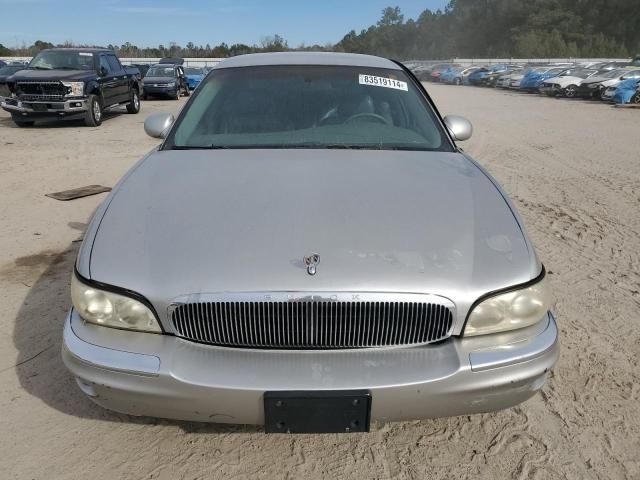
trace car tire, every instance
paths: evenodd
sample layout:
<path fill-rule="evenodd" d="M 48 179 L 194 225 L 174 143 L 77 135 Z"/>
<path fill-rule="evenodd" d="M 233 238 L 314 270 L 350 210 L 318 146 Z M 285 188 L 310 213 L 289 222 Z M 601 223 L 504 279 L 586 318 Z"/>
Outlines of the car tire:
<path fill-rule="evenodd" d="M 140 99 L 138 90 L 135 88 L 133 88 L 130 97 L 130 101 L 127 105 L 127 112 L 130 114 L 136 114 L 140 112 Z"/>
<path fill-rule="evenodd" d="M 172 98 L 175 100 L 179 100 L 180 98 L 180 91 L 179 87 L 177 87 L 174 96 Z"/>
<path fill-rule="evenodd" d="M 630 99 L 630 103 L 633 104 L 640 104 L 640 92 L 638 92 Z"/>
<path fill-rule="evenodd" d="M 565 88 L 563 92 L 565 97 L 570 98 L 575 98 L 577 94 L 577 86 L 575 85 L 570 85 L 566 87 Z"/>
<path fill-rule="evenodd" d="M 14 116 L 13 115 L 12 119 L 15 125 L 21 128 L 30 127 L 34 126 L 35 121 L 23 120 L 21 118 Z"/>
<path fill-rule="evenodd" d="M 85 125 L 91 127 L 97 127 L 101 125 L 102 121 L 102 113 L 103 115 L 102 103 L 100 99 L 97 95 L 89 95 L 87 102 L 88 104 L 88 108 L 85 114 Z"/>

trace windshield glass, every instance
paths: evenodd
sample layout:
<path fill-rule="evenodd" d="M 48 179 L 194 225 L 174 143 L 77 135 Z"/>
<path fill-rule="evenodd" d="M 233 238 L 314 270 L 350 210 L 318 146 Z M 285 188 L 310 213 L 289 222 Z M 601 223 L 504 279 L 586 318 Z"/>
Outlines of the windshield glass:
<path fill-rule="evenodd" d="M 168 139 L 166 148 L 348 148 L 431 150 L 449 151 L 453 150 L 426 101 L 402 70 L 328 66 L 264 66 L 256 67 L 220 69 L 209 75 Z"/>
<path fill-rule="evenodd" d="M 185 68 L 185 74 L 188 75 L 200 75 L 204 74 L 203 69 L 195 67 L 189 67 Z"/>
<path fill-rule="evenodd" d="M 0 67 L 0 77 L 4 76 L 8 76 L 13 74 L 18 71 L 25 69 L 25 67 L 23 66 L 10 66 Z"/>
<path fill-rule="evenodd" d="M 617 78 L 625 74 L 626 71 L 623 69 L 616 69 L 608 72 L 602 75 L 603 78 Z"/>
<path fill-rule="evenodd" d="M 149 77 L 174 77 L 174 69 L 172 66 L 168 67 L 164 66 L 154 66 L 148 69 L 146 76 Z"/>
<path fill-rule="evenodd" d="M 566 75 L 580 78 L 587 78 L 591 76 L 597 72 L 596 70 L 585 70 L 581 69 L 579 70 L 575 70 L 571 71 Z"/>
<path fill-rule="evenodd" d="M 73 70 L 94 70 L 94 60 L 93 53 L 72 51 L 43 51 L 36 55 L 29 65 L 30 68 L 52 70 L 50 69 Z"/>

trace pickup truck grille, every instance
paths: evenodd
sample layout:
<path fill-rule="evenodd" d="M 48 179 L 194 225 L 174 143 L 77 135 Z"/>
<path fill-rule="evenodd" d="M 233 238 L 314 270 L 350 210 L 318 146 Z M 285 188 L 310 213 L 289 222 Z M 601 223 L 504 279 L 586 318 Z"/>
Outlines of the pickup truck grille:
<path fill-rule="evenodd" d="M 48 99 L 54 98 L 58 100 L 64 99 L 65 91 L 65 87 L 59 82 L 45 82 L 25 81 L 23 82 L 17 82 L 17 91 L 20 96 L 24 95 L 29 96 L 31 100 L 40 99 L 44 97 Z"/>
<path fill-rule="evenodd" d="M 296 301 L 221 301 L 186 303 L 173 305 L 169 313 L 177 336 L 192 341 L 214 345 L 233 347 L 288 349 L 340 349 L 418 345 L 440 341 L 450 336 L 453 324 L 453 311 L 448 306 L 435 303 L 408 301 L 342 301 L 307 300 L 303 299 Z"/>

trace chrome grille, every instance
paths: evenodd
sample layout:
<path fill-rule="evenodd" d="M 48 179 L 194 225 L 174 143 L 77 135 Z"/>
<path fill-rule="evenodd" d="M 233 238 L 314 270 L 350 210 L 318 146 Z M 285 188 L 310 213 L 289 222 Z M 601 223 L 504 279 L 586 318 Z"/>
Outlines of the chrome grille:
<path fill-rule="evenodd" d="M 64 97 L 66 88 L 59 82 L 46 82 L 25 81 L 21 82 L 17 82 L 18 93 L 31 96 L 54 96 L 60 98 Z"/>
<path fill-rule="evenodd" d="M 56 95 L 21 95 L 20 99 L 21 101 L 52 102 L 59 102 L 64 101 L 64 97 Z"/>
<path fill-rule="evenodd" d="M 221 346 L 287 349 L 339 349 L 415 345 L 435 342 L 448 338 L 451 334 L 453 323 L 452 305 L 421 301 L 381 301 L 371 300 L 343 301 L 326 298 L 313 299 L 303 298 L 291 300 L 251 301 L 233 299 L 225 301 L 200 301 L 173 304 L 170 310 L 170 317 L 177 336 L 197 342 Z"/>

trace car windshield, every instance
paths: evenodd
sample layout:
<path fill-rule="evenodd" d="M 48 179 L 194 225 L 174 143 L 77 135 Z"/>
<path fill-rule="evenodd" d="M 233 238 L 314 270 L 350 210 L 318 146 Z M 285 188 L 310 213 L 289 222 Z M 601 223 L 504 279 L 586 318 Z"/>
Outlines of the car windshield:
<path fill-rule="evenodd" d="M 20 66 L 11 65 L 11 66 L 0 67 L 0 77 L 4 76 L 8 76 L 13 74 L 16 72 L 25 68 L 24 66 Z"/>
<path fill-rule="evenodd" d="M 200 75 L 204 74 L 203 70 L 201 68 L 193 67 L 188 67 L 186 68 L 185 69 L 185 74 L 188 75 Z"/>
<path fill-rule="evenodd" d="M 626 70 L 622 69 L 616 69 L 608 72 L 602 75 L 603 78 L 617 78 L 625 74 Z"/>
<path fill-rule="evenodd" d="M 574 70 L 567 73 L 566 76 L 571 76 L 584 79 L 589 77 L 590 76 L 591 76 L 597 72 L 596 70 L 589 70 L 582 69 L 578 70 Z"/>
<path fill-rule="evenodd" d="M 168 66 L 154 66 L 148 69 L 146 76 L 149 77 L 174 77 L 174 69 L 172 66 L 166 67 Z"/>
<path fill-rule="evenodd" d="M 179 120 L 172 134 L 167 140 L 165 148 L 344 148 L 452 151 L 452 147 L 443 132 L 433 111 L 421 93 L 403 71 L 377 68 L 333 66 L 260 66 L 254 67 L 219 69 L 210 74 Z"/>
<path fill-rule="evenodd" d="M 51 50 L 41 52 L 35 56 L 29 65 L 29 68 L 36 69 L 50 70 L 54 69 L 63 70 L 94 70 L 94 62 L 93 53 L 73 51 L 59 51 Z"/>

